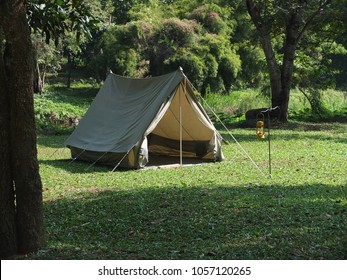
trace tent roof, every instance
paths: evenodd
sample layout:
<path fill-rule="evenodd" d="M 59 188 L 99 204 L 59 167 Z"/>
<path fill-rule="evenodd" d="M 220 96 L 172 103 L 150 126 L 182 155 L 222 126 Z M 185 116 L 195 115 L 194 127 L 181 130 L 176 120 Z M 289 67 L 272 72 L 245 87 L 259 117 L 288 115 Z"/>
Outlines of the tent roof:
<path fill-rule="evenodd" d="M 102 87 L 85 115 L 69 138 L 65 141 L 65 145 L 77 147 L 81 149 L 102 152 L 127 152 L 138 143 L 162 107 L 168 102 L 178 86 L 185 76 L 180 69 L 176 71 L 165 75 L 155 77 L 140 79 L 136 79 L 124 77 L 113 74 L 109 74 Z"/>

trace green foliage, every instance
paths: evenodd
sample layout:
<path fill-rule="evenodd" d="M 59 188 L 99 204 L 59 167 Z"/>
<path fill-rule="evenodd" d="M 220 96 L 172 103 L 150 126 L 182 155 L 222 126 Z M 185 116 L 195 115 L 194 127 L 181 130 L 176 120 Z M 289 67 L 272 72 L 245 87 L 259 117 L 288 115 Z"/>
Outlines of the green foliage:
<path fill-rule="evenodd" d="M 325 36 L 326 31 L 332 31 L 328 20 L 335 20 L 331 16 L 332 7 L 329 0 L 321 1 L 316 0 L 308 1 L 273 1 L 265 4 L 257 0 L 246 0 L 247 9 L 252 20 L 258 32 L 260 41 L 265 54 L 268 67 L 268 72 L 271 80 L 272 106 L 280 106 L 278 119 L 283 122 L 287 122 L 288 112 L 288 103 L 291 87 L 292 89 L 293 66 L 297 57 L 296 52 L 301 50 L 312 57 L 312 49 L 310 44 L 317 43 L 318 48 L 322 48 L 319 54 L 324 57 L 326 54 L 322 47 L 328 42 L 334 42 L 338 38 L 333 36 L 329 37 Z M 309 99 L 313 107 L 312 109 L 318 114 L 322 114 L 323 108 L 319 102 L 319 97 L 318 90 L 312 88 Z"/>
<path fill-rule="evenodd" d="M 230 22 L 234 23 L 229 17 L 228 10 L 223 8 L 216 4 L 213 3 L 209 4 L 204 4 L 196 8 L 191 14 L 191 18 L 196 20 L 205 28 L 207 32 L 215 34 L 221 34 L 225 33 L 227 34 L 233 32 L 229 28 Z M 230 21 L 229 23 L 228 25 L 228 21 Z"/>
<path fill-rule="evenodd" d="M 212 93 L 208 93 L 205 97 L 205 101 L 201 101 L 213 121 L 218 125 L 218 118 L 222 120 L 224 124 L 236 126 L 240 125 L 242 126 L 245 119 L 244 115 L 248 110 L 256 108 L 265 108 L 270 107 L 271 102 L 268 97 L 264 96 L 260 90 L 246 89 L 248 90 L 236 90 L 227 95 L 221 95 Z M 320 92 L 320 101 L 324 107 L 320 114 L 312 111 L 310 103 L 300 90 L 294 89 L 291 95 L 291 99 L 289 107 L 289 115 L 291 120 L 297 120 L 311 122 L 323 122 L 321 121 L 332 122 L 337 121 L 346 122 L 347 118 L 347 93 L 343 91 L 339 91 L 331 89 Z M 216 117 L 210 109 L 209 107 L 211 107 L 218 117 Z"/>
<path fill-rule="evenodd" d="M 100 80 L 104 80 L 110 68 L 114 73 L 126 76 L 139 77 L 144 77 L 147 73 L 147 63 L 145 58 L 143 55 L 143 49 L 146 45 L 147 39 L 152 30 L 152 26 L 142 21 L 137 22 L 132 22 L 125 25 L 115 25 L 108 28 L 104 33 L 101 38 L 100 46 L 99 47 L 102 51 L 97 53 L 97 55 L 91 58 L 89 62 L 88 68 L 95 73 L 97 77 L 100 77 Z"/>
<path fill-rule="evenodd" d="M 96 26 L 98 22 L 91 13 L 91 11 L 85 1 L 55 0 L 48 1 L 37 0 L 28 2 L 28 18 L 30 27 L 36 32 L 42 33 L 45 36 L 47 44 L 52 39 L 57 45 L 59 40 L 63 37 L 67 31 L 75 32 L 77 41 L 79 41 L 80 36 L 83 35 L 91 36 L 90 30 L 97 27 Z"/>
<path fill-rule="evenodd" d="M 55 52 L 59 54 L 60 59 L 59 64 L 61 65 L 66 62 L 63 56 L 67 56 L 67 68 L 69 69 L 68 88 L 70 85 L 70 79 L 72 67 L 74 66 L 75 58 L 80 51 L 84 48 L 84 43 L 92 37 L 92 31 L 98 28 L 99 21 L 94 15 L 89 2 L 78 0 L 51 0 L 49 1 L 35 0 L 29 2 L 27 6 L 27 16 L 30 27 L 34 34 L 32 37 L 36 39 L 35 47 L 38 47 L 39 34 L 44 37 L 47 45 L 45 48 L 49 50 L 49 52 L 53 52 L 51 42 L 54 42 L 56 48 Z M 44 81 L 45 65 L 55 65 L 55 59 L 42 52 L 43 47 L 34 50 L 36 53 L 34 59 L 45 60 L 46 64 L 37 63 L 35 71 L 35 81 L 36 85 L 34 87 L 37 92 L 41 91 L 44 83 L 40 84 L 40 78 Z M 41 72 L 42 77 L 39 77 Z"/>
<path fill-rule="evenodd" d="M 32 34 L 32 39 L 34 47 L 37 53 L 37 61 L 41 73 L 47 73 L 55 75 L 61 70 L 62 51 L 56 48 L 56 47 L 52 41 L 49 41 L 48 44 L 44 41 L 44 38 L 40 35 L 36 34 Z"/>
<path fill-rule="evenodd" d="M 149 24 L 158 24 L 163 18 L 168 17 L 168 14 L 170 14 L 166 8 L 162 5 L 161 4 L 162 1 L 158 0 L 149 0 L 145 1 L 141 1 L 136 5 L 132 6 L 128 13 L 129 21 L 129 22 L 134 21 L 143 21 Z"/>
<path fill-rule="evenodd" d="M 218 124 L 218 117 L 222 120 L 224 124 L 229 125 L 234 125 L 241 122 L 245 120 L 244 116 L 245 112 L 251 109 L 258 108 L 265 108 L 269 107 L 270 102 L 268 98 L 264 97 L 260 92 L 260 91 L 248 89 L 249 90 L 236 91 L 232 91 L 227 95 L 221 95 L 210 93 L 206 95 L 206 105 L 204 101 L 202 103 L 211 117 L 215 124 Z M 217 118 L 212 112 L 209 107 L 217 114 Z"/>
<path fill-rule="evenodd" d="M 94 56 L 89 63 L 89 69 L 98 70 L 98 77 L 105 77 L 108 68 L 115 73 L 123 75 L 138 77 L 150 75 L 160 75 L 177 69 L 180 65 L 196 86 L 204 91 L 208 86 L 214 91 L 229 91 L 241 69 L 241 62 L 237 47 L 231 44 L 229 38 L 234 30 L 235 21 L 230 20 L 230 9 L 212 3 L 197 5 L 186 5 L 175 12 L 174 7 L 179 7 L 182 1 L 166 2 L 153 0 L 141 3 L 134 1 L 127 1 L 121 4 L 127 11 L 128 17 L 125 24 L 111 25 L 105 30 L 102 40 L 98 47 L 101 51 Z M 146 20 L 150 13 L 150 19 Z M 152 12 L 147 13 L 148 9 Z"/>
<path fill-rule="evenodd" d="M 238 55 L 236 53 L 230 52 L 229 55 L 222 58 L 219 65 L 219 72 L 224 82 L 225 87 L 227 92 L 231 89 L 232 83 L 234 82 L 241 67 L 241 62 Z"/>
<path fill-rule="evenodd" d="M 190 46 L 196 43 L 195 36 L 196 36 L 195 32 L 198 28 L 195 22 L 186 20 L 181 20 L 174 18 L 165 20 L 162 24 L 162 27 L 158 31 L 158 41 L 159 43 L 163 42 L 170 46 L 171 45 L 178 49 L 179 47 Z"/>
<path fill-rule="evenodd" d="M 70 133 L 75 125 L 76 126 L 87 110 L 95 95 L 99 86 L 93 81 L 81 81 L 72 83 L 71 89 L 67 90 L 62 84 L 57 84 L 53 86 L 48 85 L 42 94 L 34 96 L 35 114 L 36 127 L 39 133 L 48 134 L 63 134 Z"/>
<path fill-rule="evenodd" d="M 210 53 L 209 53 L 204 57 L 206 69 L 206 79 L 210 79 L 211 81 L 218 76 L 218 67 L 219 67 L 217 59 Z"/>
<path fill-rule="evenodd" d="M 338 54 L 346 54 L 346 49 L 341 45 L 335 42 L 329 43 L 313 44 L 314 39 L 311 35 L 310 42 L 311 43 L 306 45 L 306 50 L 298 51 L 295 63 L 294 85 L 297 84 L 301 92 L 303 93 L 310 103 L 312 113 L 321 117 L 328 112 L 322 99 L 322 90 L 329 88 L 333 88 L 335 85 L 335 77 L 336 71 L 332 70 L 331 63 L 332 63 L 331 56 Z"/>
<path fill-rule="evenodd" d="M 318 113 L 312 110 L 312 105 L 309 100 L 310 96 L 305 96 L 300 90 L 296 89 L 292 91 L 291 100 L 289 108 L 289 114 L 291 119 L 306 121 L 312 121 L 316 122 L 327 121 L 347 121 L 347 96 L 346 92 L 329 89 L 317 93 L 319 96 L 319 104 L 324 108 Z"/>
<path fill-rule="evenodd" d="M 149 0 L 143 1 L 133 0 L 115 1 L 111 0 L 65 1 L 45 1 L 37 0 L 29 2 L 28 17 L 32 28 L 37 34 L 41 34 L 49 41 L 59 41 L 63 44 L 55 48 L 50 44 L 48 53 L 56 53 L 54 58 L 45 51 L 38 52 L 41 62 L 51 57 L 51 61 L 41 65 L 54 66 L 52 70 L 59 69 L 66 60 L 62 57 L 68 48 L 72 55 L 72 67 L 86 67 L 97 81 L 104 80 L 109 70 L 122 75 L 138 77 L 161 74 L 177 69 L 177 65 L 182 66 L 194 83 L 203 93 L 207 90 L 228 93 L 231 89 L 264 86 L 268 86 L 269 82 L 264 55 L 257 41 L 257 34 L 248 16 L 244 2 L 237 0 L 230 1 L 220 0 L 206 1 L 170 0 Z M 338 77 L 338 84 L 340 88 L 344 85 L 346 72 L 343 55 L 332 52 L 327 46 L 320 43 L 328 37 L 332 47 L 337 41 L 337 45 L 346 47 L 344 32 L 345 23 L 341 20 L 346 12 L 344 0 L 333 1 L 328 9 L 320 12 L 320 16 L 315 18 L 311 28 L 302 39 L 302 44 L 297 54 L 297 58 L 311 57 L 316 62 L 314 67 L 321 65 L 319 72 L 330 73 L 329 81 L 334 82 L 331 78 Z M 294 8 L 298 1 L 287 2 L 282 0 L 264 3 L 258 0 L 261 14 L 268 18 L 266 24 L 273 28 L 273 42 L 275 51 L 281 53 L 283 32 L 281 31 L 285 19 Z M 319 1 L 311 0 L 303 16 L 305 17 L 315 10 Z M 314 74 L 314 80 L 311 69 L 309 74 L 304 76 L 311 79 L 311 83 L 324 80 Z M 307 70 L 307 64 L 301 69 L 300 61 L 297 66 L 298 73 L 297 77 L 302 76 L 302 69 Z M 317 37 L 315 30 L 324 30 Z M 309 44 L 314 37 L 314 44 Z M 87 39 L 91 36 L 92 40 Z"/>
<path fill-rule="evenodd" d="M 125 24 L 129 22 L 130 20 L 129 12 L 131 9 L 133 7 L 141 2 L 142 1 L 136 0 L 129 0 L 117 1 L 118 0 L 114 1 L 113 2 L 114 9 L 113 14 L 115 17 L 115 22 L 118 24 Z M 145 0 L 144 3 L 148 3 L 148 0 Z"/>
<path fill-rule="evenodd" d="M 220 35 L 216 36 L 212 34 L 206 34 L 206 37 L 203 39 L 209 49 L 209 53 L 213 54 L 218 64 L 218 76 L 223 80 L 224 86 L 224 91 L 229 92 L 232 86 L 236 84 L 236 80 L 241 70 L 241 60 L 240 56 L 238 52 L 238 48 L 236 45 L 232 45 L 227 39 L 226 37 Z M 213 88 L 212 91 L 221 91 L 221 88 Z M 214 75 L 209 77 L 214 78 Z"/>
<path fill-rule="evenodd" d="M 195 86 L 200 87 L 201 87 L 204 79 L 204 62 L 202 58 L 195 54 L 194 54 L 187 52 L 183 49 L 181 49 L 181 50 L 174 54 L 164 62 L 165 66 L 169 67 L 167 69 L 172 71 L 177 69 L 180 67 L 182 67 L 184 71 L 189 77 L 193 77 L 192 82 Z"/>
<path fill-rule="evenodd" d="M 239 50 L 238 52 L 240 56 L 242 65 L 241 64 L 240 71 L 237 81 L 237 85 L 242 88 L 247 87 L 261 87 L 268 86 L 269 82 L 267 78 L 268 74 L 266 72 L 266 66 L 264 54 L 262 50 L 258 47 L 249 46 L 249 42 L 239 44 Z"/>
<path fill-rule="evenodd" d="M 336 73 L 331 67 L 332 59 L 331 61 L 331 56 L 341 54 L 345 55 L 347 52 L 345 48 L 341 45 L 335 42 L 331 43 L 322 43 L 318 46 L 315 44 L 311 45 L 312 41 L 311 44 L 307 44 L 305 50 L 301 50 L 297 51 L 297 57 L 295 63 L 295 81 L 299 86 L 304 88 L 325 89 L 334 86 L 335 81 L 334 76 Z M 313 39 L 311 37 L 311 42 Z"/>
<path fill-rule="evenodd" d="M 139 59 L 137 54 L 135 50 L 130 47 L 130 46 L 134 45 L 134 41 L 137 37 L 137 33 L 135 29 L 128 25 L 129 26 L 116 26 L 104 34 L 105 54 L 107 58 L 108 65 L 115 73 L 123 75 L 129 75 L 133 74 L 136 70 L 136 66 Z M 122 43 L 124 42 L 129 42 L 129 45 Z"/>
<path fill-rule="evenodd" d="M 197 36 L 198 26 L 194 21 L 184 20 L 180 20 L 176 18 L 172 18 L 164 21 L 162 24 L 155 29 L 152 37 L 149 43 L 151 47 L 148 50 L 148 55 L 150 63 L 150 71 L 152 75 L 160 75 L 167 72 L 176 70 L 181 65 L 186 72 L 194 75 L 193 81 L 201 84 L 202 69 L 204 64 L 201 58 L 196 55 L 193 51 L 194 46 L 198 47 Z"/>

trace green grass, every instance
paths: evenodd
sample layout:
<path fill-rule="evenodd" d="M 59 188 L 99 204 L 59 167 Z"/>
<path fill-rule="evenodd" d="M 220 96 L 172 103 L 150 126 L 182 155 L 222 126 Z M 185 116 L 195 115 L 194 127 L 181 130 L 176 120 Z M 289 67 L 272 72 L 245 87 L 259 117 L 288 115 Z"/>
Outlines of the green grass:
<path fill-rule="evenodd" d="M 37 253 L 24 257 L 30 259 L 347 259 L 347 245 L 347 124 L 328 124 L 290 123 L 287 127 L 272 129 L 272 179 L 261 174 L 223 130 L 222 134 L 232 143 L 224 146 L 226 160 L 219 163 L 184 168 L 109 172 L 112 168 L 97 166 L 87 169 L 89 164 L 81 162 L 70 162 L 68 149 L 63 148 L 63 142 L 67 136 L 40 136 L 38 140 L 40 167 L 43 184 L 45 222 L 47 243 L 45 247 Z M 233 134 L 266 175 L 268 171 L 268 142 L 255 139 L 253 129 L 234 129 Z"/>
<path fill-rule="evenodd" d="M 204 100 L 200 101 L 207 111 L 213 121 L 218 122 L 217 118 L 214 115 L 215 112 L 221 120 L 226 124 L 230 125 L 245 120 L 245 112 L 251 109 L 258 108 L 268 108 L 270 103 L 269 98 L 264 97 L 259 90 L 249 89 L 248 90 L 234 91 L 227 95 L 208 94 Z"/>
<path fill-rule="evenodd" d="M 342 112 L 347 110 L 347 92 L 343 91 L 339 91 L 331 89 L 329 89 L 322 92 L 322 104 L 329 112 L 334 113 Z M 293 114 L 293 115 L 298 114 L 298 115 L 306 113 L 311 110 L 308 100 L 299 90 L 295 89 L 291 91 L 289 108 L 289 112 Z"/>
<path fill-rule="evenodd" d="M 303 121 L 314 122 L 330 121 L 341 122 L 347 122 L 347 91 L 340 91 L 329 89 L 322 92 L 322 96 L 321 100 L 324 111 L 320 114 L 316 114 L 312 113 L 311 107 L 306 97 L 298 90 L 293 90 L 291 91 L 289 107 L 288 112 L 290 118 Z"/>
<path fill-rule="evenodd" d="M 270 102 L 268 98 L 264 97 L 259 90 L 247 89 L 248 90 L 237 91 L 233 91 L 228 95 L 223 95 L 209 94 L 206 96 L 206 100 L 211 107 L 216 111 L 226 113 L 224 114 L 239 116 L 244 114 L 247 110 L 255 108 L 268 107 Z"/>
<path fill-rule="evenodd" d="M 171 169 L 123 170 L 111 172 L 112 168 L 97 165 L 90 168 L 88 163 L 75 161 L 71 163 L 69 150 L 63 147 L 63 143 L 73 128 L 67 121 L 71 118 L 83 116 L 99 87 L 92 82 L 73 82 L 72 90 L 67 90 L 60 84 L 48 87 L 44 94 L 35 96 L 36 116 L 39 131 L 38 146 L 40 169 L 43 185 L 46 244 L 38 253 L 22 257 L 26 259 L 347 259 L 347 122 L 334 122 L 322 123 L 300 122 L 300 116 L 308 116 L 307 105 L 296 92 L 292 95 L 290 113 L 297 119 L 285 125 L 274 124 L 271 134 L 272 179 L 259 172 L 226 131 L 220 133 L 231 143 L 223 147 L 226 160 L 220 163 Z M 256 107 L 267 107 L 267 100 L 261 97 L 257 91 L 250 90 L 225 96 L 207 96 L 207 102 L 227 124 L 237 127 L 235 123 L 244 119 L 243 115 L 246 110 Z M 256 139 L 254 129 L 234 128 L 232 133 L 265 175 L 268 175 L 268 142 Z M 342 93 L 334 92 L 330 101 L 341 114 L 345 114 L 346 102 L 345 97 L 340 100 Z M 52 115 L 59 117 L 53 122 Z"/>

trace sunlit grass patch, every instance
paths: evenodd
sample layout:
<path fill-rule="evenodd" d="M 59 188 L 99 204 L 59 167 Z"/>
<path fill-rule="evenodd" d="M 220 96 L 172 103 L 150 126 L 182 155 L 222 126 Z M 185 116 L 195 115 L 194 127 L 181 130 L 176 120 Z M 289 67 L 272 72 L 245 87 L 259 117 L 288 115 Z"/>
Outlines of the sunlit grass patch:
<path fill-rule="evenodd" d="M 62 146 L 67 136 L 40 136 L 38 140 L 40 168 L 44 190 L 45 221 L 47 241 L 45 249 L 26 258 L 53 259 L 345 259 L 347 255 L 347 164 L 347 132 L 345 124 L 322 125 L 320 129 L 310 129 L 310 124 L 294 124 L 283 129 L 276 128 L 271 131 L 272 180 L 268 175 L 268 142 L 257 140 L 253 129 L 233 129 L 232 133 L 265 175 L 261 174 L 249 159 L 233 141 L 222 147 L 226 158 L 224 162 L 170 169 L 122 170 L 111 172 L 112 168 L 98 165 L 88 168 L 90 164 L 77 161 L 71 162 L 69 150 Z M 221 131 L 222 135 L 227 136 L 226 131 Z"/>

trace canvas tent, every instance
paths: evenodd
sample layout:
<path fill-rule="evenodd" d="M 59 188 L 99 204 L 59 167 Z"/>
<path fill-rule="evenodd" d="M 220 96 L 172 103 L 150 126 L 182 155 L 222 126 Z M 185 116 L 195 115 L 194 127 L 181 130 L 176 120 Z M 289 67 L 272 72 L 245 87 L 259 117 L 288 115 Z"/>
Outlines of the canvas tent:
<path fill-rule="evenodd" d="M 139 79 L 130 78 L 109 74 L 103 85 L 85 115 L 69 138 L 64 143 L 71 151 L 72 158 L 116 166 L 132 168 L 141 168 L 159 158 L 168 157 L 182 164 L 185 159 L 192 158 L 210 161 L 219 161 L 223 159 L 221 148 L 222 139 L 202 107 L 198 102 L 193 89 L 183 72 L 180 70 L 161 76 Z"/>

